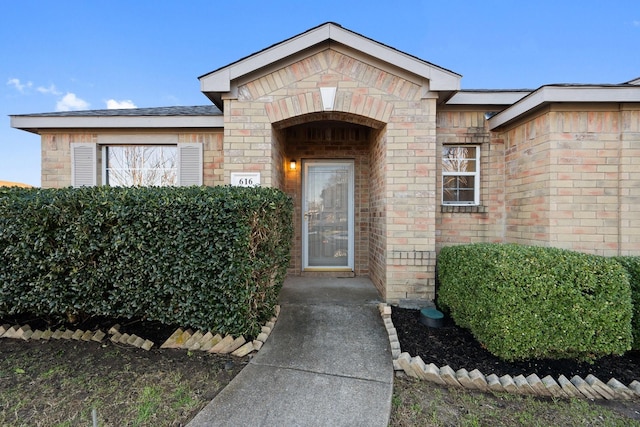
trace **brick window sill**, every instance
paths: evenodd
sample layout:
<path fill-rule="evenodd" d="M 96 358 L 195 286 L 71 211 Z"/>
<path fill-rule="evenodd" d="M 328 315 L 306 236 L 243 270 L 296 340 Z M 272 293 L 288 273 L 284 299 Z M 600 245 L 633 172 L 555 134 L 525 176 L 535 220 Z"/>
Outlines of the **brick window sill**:
<path fill-rule="evenodd" d="M 441 205 L 441 213 L 487 213 L 488 211 L 487 206 L 477 205 L 462 206 L 446 205 Z"/>

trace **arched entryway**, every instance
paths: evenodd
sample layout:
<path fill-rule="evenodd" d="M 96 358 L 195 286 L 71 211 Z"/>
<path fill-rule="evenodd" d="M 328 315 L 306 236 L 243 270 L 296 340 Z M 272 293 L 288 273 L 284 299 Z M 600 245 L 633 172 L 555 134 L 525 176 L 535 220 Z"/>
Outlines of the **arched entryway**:
<path fill-rule="evenodd" d="M 295 224 L 297 233 L 289 274 L 314 274 L 312 262 L 303 257 L 302 227 L 303 213 L 303 166 L 322 161 L 347 161 L 353 164 L 353 223 L 352 227 L 353 243 L 349 275 L 368 275 L 384 299 L 395 302 L 401 299 L 433 298 L 435 277 L 436 158 L 436 107 L 438 100 L 446 99 L 450 92 L 459 89 L 459 75 L 351 32 L 333 24 L 328 23 L 201 77 L 202 90 L 224 113 L 223 170 L 224 183 L 231 183 L 232 174 L 249 173 L 260 175 L 260 185 L 284 189 L 296 202 Z M 320 260 L 321 274 L 329 274 L 328 256 L 342 256 L 345 252 L 337 244 L 326 248 L 324 261 Z M 290 169 L 291 159 L 296 161 L 296 169 Z"/>
<path fill-rule="evenodd" d="M 284 164 L 283 189 L 293 198 L 295 206 L 295 238 L 290 273 L 296 275 L 324 275 L 339 276 L 370 275 L 372 267 L 372 249 L 378 239 L 374 237 L 376 210 L 375 201 L 380 199 L 382 188 L 382 175 L 374 172 L 382 168 L 382 158 L 375 154 L 383 151 L 375 148 L 384 136 L 385 124 L 357 116 L 346 114 L 317 113 L 299 117 L 286 123 L 277 123 L 274 127 Z"/>

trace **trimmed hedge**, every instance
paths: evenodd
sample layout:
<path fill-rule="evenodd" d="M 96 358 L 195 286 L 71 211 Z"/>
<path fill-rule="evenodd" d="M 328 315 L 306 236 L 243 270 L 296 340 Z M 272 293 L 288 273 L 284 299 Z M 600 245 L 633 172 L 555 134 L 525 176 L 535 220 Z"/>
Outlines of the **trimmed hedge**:
<path fill-rule="evenodd" d="M 0 315 L 23 313 L 52 316 L 75 314 L 141 318 L 235 335 L 256 336 L 265 320 L 272 316 L 289 261 L 293 233 L 292 222 L 293 205 L 289 197 L 277 189 L 228 187 L 136 188 L 90 187 L 75 189 L 33 189 L 1 188 L 0 194 Z"/>
<path fill-rule="evenodd" d="M 591 360 L 610 354 L 623 354 L 631 348 L 631 294 L 628 276 L 620 264 L 613 259 L 553 248 L 548 248 L 510 244 L 475 244 L 446 247 L 441 250 L 438 260 L 438 276 L 440 284 L 437 303 L 449 313 L 458 325 L 469 329 L 478 340 L 493 354 L 506 360 L 574 358 L 584 360 Z"/>
<path fill-rule="evenodd" d="M 640 350 L 640 256 L 631 257 L 631 256 L 624 257 L 614 257 L 626 270 L 629 275 L 631 289 L 633 309 L 632 330 L 633 337 L 634 339 L 632 347 L 636 350 Z"/>

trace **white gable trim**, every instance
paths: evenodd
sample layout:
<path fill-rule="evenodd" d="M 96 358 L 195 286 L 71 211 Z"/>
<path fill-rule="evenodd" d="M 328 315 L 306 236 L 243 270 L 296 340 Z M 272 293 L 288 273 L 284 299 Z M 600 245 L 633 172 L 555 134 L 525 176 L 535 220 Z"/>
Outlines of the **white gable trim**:
<path fill-rule="evenodd" d="M 620 86 L 544 86 L 520 100 L 510 107 L 492 117 L 489 121 L 489 128 L 493 130 L 512 121 L 521 116 L 546 104 L 553 103 L 640 103 L 640 87 Z"/>
<path fill-rule="evenodd" d="M 384 45 L 345 29 L 335 23 L 327 23 L 233 63 L 225 67 L 200 77 L 201 91 L 207 93 L 222 93 L 231 91 L 231 81 L 246 75 L 326 41 L 331 40 L 342 44 L 429 80 L 429 88 L 433 91 L 451 91 L 460 89 L 460 75 Z"/>

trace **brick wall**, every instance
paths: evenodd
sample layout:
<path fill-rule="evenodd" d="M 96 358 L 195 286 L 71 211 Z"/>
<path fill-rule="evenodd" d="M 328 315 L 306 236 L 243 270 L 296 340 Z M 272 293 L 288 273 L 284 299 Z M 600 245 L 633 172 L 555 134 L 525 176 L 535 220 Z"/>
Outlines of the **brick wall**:
<path fill-rule="evenodd" d="M 435 246 L 436 192 L 437 173 L 434 163 L 436 156 L 436 98 L 417 99 L 395 102 L 393 113 L 387 126 L 386 180 L 387 232 L 387 263 L 386 296 L 387 301 L 396 301 L 404 299 L 434 299 L 435 293 Z"/>
<path fill-rule="evenodd" d="M 444 143 L 477 144 L 481 147 L 481 207 L 442 207 L 437 216 L 436 236 L 438 249 L 445 245 L 478 242 L 510 242 L 558 247 L 609 256 L 639 254 L 640 245 L 640 105 L 574 104 L 570 105 L 553 105 L 499 133 L 488 132 L 481 111 L 439 110 L 437 119 L 438 153 Z M 438 158 L 438 191 L 441 192 L 441 164 Z"/>
<path fill-rule="evenodd" d="M 382 297 L 386 299 L 387 261 L 387 250 L 386 245 L 387 225 L 386 216 L 387 218 L 386 177 L 385 170 L 387 150 L 386 147 L 386 132 L 382 131 L 376 131 L 373 136 L 369 154 L 370 154 L 370 217 L 369 228 L 370 232 L 369 257 L 369 262 L 370 278 L 378 290 Z"/>
<path fill-rule="evenodd" d="M 287 163 L 287 155 L 285 152 L 285 146 L 286 136 L 281 131 L 274 129 L 272 132 L 272 138 L 273 142 L 272 147 L 272 157 L 273 173 L 272 186 L 284 190 L 285 184 L 285 177 L 287 172 L 290 168 L 289 163 Z"/>
<path fill-rule="evenodd" d="M 223 173 L 224 167 L 224 159 L 222 147 L 223 141 L 223 132 L 221 131 L 197 133 L 182 133 L 178 134 L 178 143 L 198 143 L 203 144 L 203 185 L 210 186 L 223 185 L 224 179 Z"/>
<path fill-rule="evenodd" d="M 638 211 L 640 174 L 638 170 L 638 146 L 639 142 L 638 121 L 639 110 L 637 106 L 621 108 L 617 105 L 585 105 L 576 104 L 550 106 L 546 110 L 506 131 L 503 135 L 506 147 L 506 168 L 505 181 L 506 189 L 507 241 L 558 247 L 607 256 L 638 253 L 639 246 Z"/>
<path fill-rule="evenodd" d="M 640 255 L 640 105 L 623 106 L 620 115 L 621 134 L 620 139 L 620 174 L 619 178 L 620 192 L 620 255 Z"/>
<path fill-rule="evenodd" d="M 619 136 L 618 111 L 565 111 L 552 109 L 547 115 L 549 123 L 546 137 L 550 148 L 549 159 L 550 200 L 547 207 L 549 220 L 549 241 L 550 245 L 605 255 L 616 255 L 618 250 L 619 196 Z"/>
<path fill-rule="evenodd" d="M 233 99 L 224 99 L 224 128 L 223 151 L 224 162 L 223 175 L 224 184 L 230 184 L 231 172 L 259 172 L 261 176 L 261 186 L 274 186 L 278 178 L 273 176 L 275 166 L 272 162 L 277 154 L 272 152 L 273 134 L 272 127 L 264 111 L 264 102 L 240 101 Z"/>
<path fill-rule="evenodd" d="M 541 115 L 509 131 L 504 135 L 505 145 L 505 207 L 506 221 L 505 240 L 510 242 L 548 246 L 550 239 L 550 224 L 549 211 L 551 186 L 550 163 L 551 152 L 548 140 L 549 126 L 549 119 L 547 115 Z"/>
<path fill-rule="evenodd" d="M 438 251 L 441 247 L 454 244 L 486 242 L 501 242 L 504 238 L 505 183 L 504 178 L 505 171 L 504 162 L 505 156 L 503 140 L 496 134 L 489 132 L 486 121 L 483 116 L 486 109 L 472 110 L 459 110 L 454 109 L 437 111 L 437 156 L 435 160 L 437 173 L 437 193 L 436 200 L 439 205 L 442 199 L 442 163 L 441 159 L 443 146 L 450 144 L 468 144 L 480 147 L 480 207 L 439 206 L 436 212 L 436 244 Z"/>
<path fill-rule="evenodd" d="M 43 133 L 41 137 L 41 184 L 42 188 L 63 188 L 71 185 L 71 158 L 70 143 L 97 143 L 97 135 L 92 133 Z"/>

